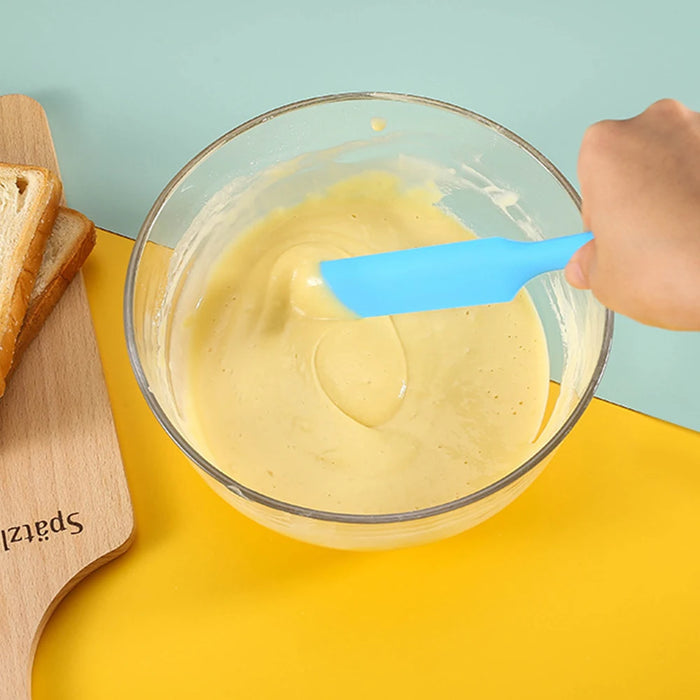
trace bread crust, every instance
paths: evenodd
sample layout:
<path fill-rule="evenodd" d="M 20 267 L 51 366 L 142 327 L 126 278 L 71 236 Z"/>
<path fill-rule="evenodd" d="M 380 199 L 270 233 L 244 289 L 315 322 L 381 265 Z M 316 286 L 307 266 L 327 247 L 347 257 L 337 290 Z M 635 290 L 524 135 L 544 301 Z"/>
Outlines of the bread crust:
<path fill-rule="evenodd" d="M 4 394 L 7 376 L 12 365 L 16 341 L 24 319 L 33 287 L 42 259 L 45 246 L 56 217 L 62 192 L 62 185 L 58 177 L 48 169 L 31 167 L 31 170 L 42 170 L 47 180 L 47 184 L 42 195 L 41 207 L 43 211 L 31 241 L 10 299 L 9 315 L 6 327 L 0 330 L 0 397 Z M 7 167 L 29 170 L 30 166 L 9 166 Z"/>
<path fill-rule="evenodd" d="M 81 213 L 71 209 L 61 208 L 66 212 L 81 218 L 85 230 L 82 237 L 60 269 L 58 274 L 54 276 L 41 295 L 32 302 L 27 309 L 19 335 L 17 339 L 11 371 L 17 366 L 25 350 L 36 336 L 47 318 L 79 270 L 94 247 L 96 240 L 95 224 Z"/>

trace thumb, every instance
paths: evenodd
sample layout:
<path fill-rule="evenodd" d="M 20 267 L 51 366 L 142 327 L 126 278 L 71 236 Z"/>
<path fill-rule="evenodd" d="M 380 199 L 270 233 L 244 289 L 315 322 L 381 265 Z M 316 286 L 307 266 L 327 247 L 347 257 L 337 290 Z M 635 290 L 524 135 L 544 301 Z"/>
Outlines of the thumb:
<path fill-rule="evenodd" d="M 596 262 L 596 255 L 595 240 L 588 243 L 578 250 L 572 257 L 565 269 L 565 275 L 568 282 L 571 286 L 580 289 L 589 289 L 591 276 Z"/>

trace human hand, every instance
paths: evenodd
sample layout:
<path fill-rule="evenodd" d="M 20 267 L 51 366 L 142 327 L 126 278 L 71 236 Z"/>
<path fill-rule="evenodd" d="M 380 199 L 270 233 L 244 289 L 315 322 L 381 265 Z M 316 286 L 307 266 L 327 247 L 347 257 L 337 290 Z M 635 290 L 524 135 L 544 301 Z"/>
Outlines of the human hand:
<path fill-rule="evenodd" d="M 700 115 L 674 100 L 660 100 L 634 118 L 618 121 L 608 120 L 592 125 L 585 133 L 579 154 L 578 171 L 581 188 L 584 227 L 596 237 L 576 253 L 566 268 L 566 279 L 576 288 L 589 288 L 602 303 L 613 310 L 646 324 L 677 330 L 700 330 Z"/>

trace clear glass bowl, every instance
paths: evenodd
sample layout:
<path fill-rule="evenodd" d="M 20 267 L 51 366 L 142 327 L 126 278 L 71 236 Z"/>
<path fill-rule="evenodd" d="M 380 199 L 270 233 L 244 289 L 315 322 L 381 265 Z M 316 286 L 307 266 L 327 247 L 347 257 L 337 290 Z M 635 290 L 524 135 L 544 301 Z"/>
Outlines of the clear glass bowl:
<path fill-rule="evenodd" d="M 541 276 L 527 286 L 545 328 L 553 383 L 551 405 L 531 457 L 504 477 L 456 500 L 415 511 L 366 515 L 318 511 L 276 499 L 236 481 L 205 459 L 196 449 L 177 401 L 178 378 L 172 371 L 173 354 L 182 351 L 171 340 L 174 305 L 203 239 L 214 236 L 227 244 L 255 220 L 276 207 L 294 205 L 302 196 L 366 168 L 390 168 L 410 183 L 413 172 L 433 168 L 434 181 L 444 194 L 441 205 L 479 235 L 533 240 L 580 232 L 580 199 L 571 185 L 545 157 L 509 130 L 473 112 L 435 100 L 402 94 L 352 93 L 314 98 L 278 108 L 235 128 L 202 151 L 179 172 L 157 199 L 138 234 L 129 265 L 125 290 L 125 328 L 131 364 L 143 394 L 160 423 L 214 489 L 234 507 L 261 524 L 298 539 L 335 548 L 376 549 L 412 545 L 453 535 L 484 521 L 518 496 L 539 474 L 588 405 L 605 366 L 611 342 L 613 316 L 588 293 L 569 288 L 560 272 Z M 225 210 L 234 213 L 235 224 L 222 231 L 211 214 Z"/>

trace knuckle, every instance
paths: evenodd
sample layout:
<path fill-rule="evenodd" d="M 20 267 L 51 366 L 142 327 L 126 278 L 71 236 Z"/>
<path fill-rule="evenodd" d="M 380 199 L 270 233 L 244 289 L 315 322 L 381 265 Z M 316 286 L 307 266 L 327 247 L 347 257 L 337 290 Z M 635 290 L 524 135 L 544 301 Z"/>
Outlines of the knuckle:
<path fill-rule="evenodd" d="M 653 103 L 647 108 L 646 113 L 650 115 L 654 115 L 667 118 L 672 118 L 685 117 L 690 111 L 680 101 L 670 98 L 663 98 Z"/>
<path fill-rule="evenodd" d="M 604 120 L 595 123 L 588 127 L 584 133 L 582 144 L 582 149 L 589 150 L 596 150 L 600 147 L 605 147 L 608 143 L 615 138 L 619 129 L 620 123 L 614 120 Z"/>
<path fill-rule="evenodd" d="M 612 120 L 604 120 L 593 124 L 586 129 L 580 147 L 578 162 L 578 173 L 583 187 L 588 174 L 592 174 L 601 164 L 607 162 L 615 149 L 619 136 L 620 122 Z"/>

